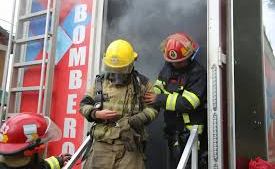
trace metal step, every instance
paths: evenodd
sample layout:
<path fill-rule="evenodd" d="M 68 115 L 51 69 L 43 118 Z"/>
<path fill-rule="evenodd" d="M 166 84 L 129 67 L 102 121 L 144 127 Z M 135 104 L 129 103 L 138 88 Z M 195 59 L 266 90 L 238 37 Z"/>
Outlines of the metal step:
<path fill-rule="evenodd" d="M 18 92 L 33 91 L 38 91 L 40 88 L 40 86 L 32 86 L 28 87 L 21 87 L 13 88 L 12 87 L 11 92 Z M 43 88 L 44 90 L 44 87 Z"/>
<path fill-rule="evenodd" d="M 40 35 L 31 37 L 28 38 L 15 40 L 15 43 L 25 43 L 33 41 L 43 40 L 45 36 L 43 35 Z"/>
<path fill-rule="evenodd" d="M 34 66 L 39 65 L 43 63 L 43 60 L 34 60 L 36 61 L 31 61 L 25 62 L 15 63 L 14 66 L 16 68 L 21 68 L 30 66 Z M 49 61 L 46 59 L 45 62 L 46 63 Z"/>
<path fill-rule="evenodd" d="M 19 20 L 22 21 L 26 21 L 36 18 L 44 16 L 46 16 L 47 12 L 47 10 L 44 10 L 40 11 L 32 13 L 19 17 Z M 51 14 L 52 13 L 52 9 L 50 9 Z"/>

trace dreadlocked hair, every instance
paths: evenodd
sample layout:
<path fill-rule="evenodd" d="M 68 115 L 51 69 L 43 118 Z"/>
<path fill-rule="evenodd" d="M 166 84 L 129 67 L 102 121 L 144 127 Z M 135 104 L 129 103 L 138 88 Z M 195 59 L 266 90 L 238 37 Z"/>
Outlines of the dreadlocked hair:
<path fill-rule="evenodd" d="M 136 106 L 138 103 L 139 109 L 140 112 L 143 108 L 143 105 L 141 101 L 142 97 L 141 92 L 141 86 L 137 76 L 138 76 L 136 72 L 136 71 L 133 70 L 130 76 L 130 83 L 127 84 L 127 86 L 124 98 L 123 108 L 122 112 L 124 113 L 128 112 L 132 113 L 130 114 L 131 116 L 134 112 Z M 131 98 L 130 109 L 128 109 L 129 101 L 132 95 L 129 93 L 131 89 L 131 85 L 133 85 L 133 96 L 132 100 Z"/>

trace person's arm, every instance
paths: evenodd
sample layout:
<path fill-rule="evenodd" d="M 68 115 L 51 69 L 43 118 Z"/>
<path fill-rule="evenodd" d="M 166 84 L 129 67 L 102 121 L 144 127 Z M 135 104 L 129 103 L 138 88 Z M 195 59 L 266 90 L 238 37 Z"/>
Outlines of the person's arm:
<path fill-rule="evenodd" d="M 144 104 L 144 108 L 141 112 L 134 115 L 135 116 L 130 117 L 129 122 L 131 126 L 131 127 L 136 128 L 140 128 L 144 126 L 144 125 L 148 125 L 150 123 L 155 119 L 156 119 L 157 115 L 158 115 L 158 111 L 155 109 L 154 109 L 152 105 Z M 153 85 L 149 82 L 147 82 L 144 87 L 145 87 L 144 94 L 148 92 L 153 92 Z"/>
<path fill-rule="evenodd" d="M 97 122 L 99 123 L 105 120 L 107 120 L 112 119 L 117 117 L 117 112 L 112 111 L 107 109 L 99 110 L 99 109 L 95 107 L 94 92 L 95 89 L 93 88 L 89 90 L 88 91 L 84 96 L 80 103 L 80 113 L 90 122 Z"/>
<path fill-rule="evenodd" d="M 70 160 L 71 156 L 70 154 L 63 154 L 59 156 L 52 156 L 41 161 L 41 165 L 43 169 L 60 169 Z"/>
<path fill-rule="evenodd" d="M 154 103 L 153 103 L 155 106 L 163 108 L 164 110 L 181 112 L 186 113 L 187 113 L 194 110 L 195 109 L 202 103 L 204 98 L 206 94 L 206 75 L 202 73 L 201 76 L 198 76 L 194 79 L 188 85 L 187 89 L 184 90 L 182 94 L 176 93 L 177 92 L 170 93 L 165 90 L 160 84 L 161 84 L 159 80 L 158 80 L 156 85 L 155 83 L 155 93 L 157 94 L 155 97 Z"/>
<path fill-rule="evenodd" d="M 97 108 L 94 107 L 95 103 L 94 98 L 94 87 L 90 89 L 86 92 L 86 93 L 82 99 L 80 103 L 80 112 L 89 122 L 93 122 L 96 121 L 95 113 L 97 109 Z"/>

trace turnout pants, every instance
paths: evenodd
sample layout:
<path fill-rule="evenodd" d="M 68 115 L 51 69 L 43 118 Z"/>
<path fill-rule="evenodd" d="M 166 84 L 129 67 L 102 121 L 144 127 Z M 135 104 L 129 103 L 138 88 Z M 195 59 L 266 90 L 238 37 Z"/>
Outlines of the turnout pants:
<path fill-rule="evenodd" d="M 176 169 L 179 162 L 184 149 L 187 142 L 190 134 L 189 130 L 186 130 L 181 132 L 177 131 L 173 133 L 166 133 L 168 143 L 169 153 L 169 169 Z M 207 147 L 207 136 L 206 134 L 206 139 L 204 133 L 201 135 L 199 135 L 200 145 L 199 143 L 198 158 L 198 164 L 200 169 L 206 169 L 208 168 L 207 163 L 208 158 Z M 187 169 L 191 169 L 191 156 L 190 154 L 188 162 L 185 168 Z"/>
<path fill-rule="evenodd" d="M 83 169 L 145 169 L 144 161 L 144 157 L 143 153 L 136 151 L 131 152 L 127 151 L 126 150 L 124 145 L 122 144 L 110 144 L 108 143 L 95 141 L 92 147 L 90 154 L 86 160 L 85 164 Z"/>

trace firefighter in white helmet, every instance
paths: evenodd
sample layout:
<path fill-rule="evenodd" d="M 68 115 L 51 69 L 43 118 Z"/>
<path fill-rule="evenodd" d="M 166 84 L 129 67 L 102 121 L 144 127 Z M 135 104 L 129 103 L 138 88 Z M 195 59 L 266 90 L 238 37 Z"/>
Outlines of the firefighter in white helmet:
<path fill-rule="evenodd" d="M 134 70 L 134 63 L 137 58 L 137 54 L 130 43 L 124 40 L 119 39 L 112 42 L 107 49 L 103 61 L 105 73 L 97 77 L 93 87 L 83 98 L 80 105 L 80 111 L 86 118 L 90 122 L 96 123 L 95 127 L 91 130 L 91 135 L 94 139 L 90 155 L 89 155 L 84 166 L 85 169 L 126 169 L 144 169 L 144 152 L 145 142 L 147 138 L 147 134 L 144 127 L 156 118 L 157 114 L 156 110 L 149 106 L 144 104 L 143 97 L 146 92 L 153 91 L 153 86 L 149 82 L 147 78 Z"/>
<path fill-rule="evenodd" d="M 194 58 L 198 52 L 199 48 L 198 44 L 189 36 L 186 34 L 181 32 L 179 33 L 175 33 L 167 37 L 163 42 L 161 46 L 164 58 L 166 62 L 159 75 L 154 87 L 155 93 L 146 93 L 145 98 L 146 103 L 154 105 L 156 108 L 164 111 L 165 130 L 164 131 L 168 142 L 169 152 L 169 163 L 170 169 L 176 169 L 182 153 L 189 136 L 193 125 L 198 125 L 199 143 L 199 169 L 207 168 L 207 130 L 206 91 L 207 84 L 206 75 L 206 71 Z M 185 168 L 190 168 L 190 160 L 188 166 Z"/>
<path fill-rule="evenodd" d="M 61 137 L 61 130 L 49 119 L 37 114 L 21 113 L 10 118 L 1 126 L 0 133 L 0 168 L 3 169 L 59 169 L 70 159 L 71 155 L 67 154 L 62 155 L 58 156 L 53 156 L 44 160 L 41 156 L 45 149 L 45 144 L 52 141 L 58 141 Z"/>

